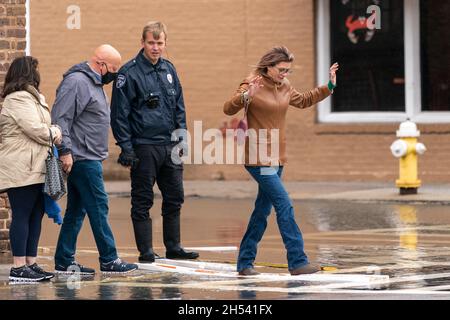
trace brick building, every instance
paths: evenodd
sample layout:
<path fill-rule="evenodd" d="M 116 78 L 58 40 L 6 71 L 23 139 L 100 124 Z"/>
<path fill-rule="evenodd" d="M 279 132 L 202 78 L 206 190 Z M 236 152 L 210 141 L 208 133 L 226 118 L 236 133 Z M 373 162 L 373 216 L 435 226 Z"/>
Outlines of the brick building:
<path fill-rule="evenodd" d="M 360 181 L 394 181 L 398 171 L 398 163 L 388 150 L 400 122 L 409 118 L 416 122 L 422 134 L 421 140 L 429 150 L 420 159 L 419 173 L 423 182 L 450 182 L 450 71 L 449 42 L 444 38 L 449 32 L 450 5 L 448 1 L 418 0 L 190 0 L 133 0 L 76 0 L 42 0 L 27 2 L 30 19 L 28 44 L 31 54 L 39 59 L 43 92 L 50 104 L 54 102 L 55 90 L 63 73 L 72 65 L 89 58 L 93 48 L 102 43 L 110 43 L 120 51 L 125 61 L 134 57 L 140 47 L 140 36 L 143 25 L 149 20 L 163 20 L 169 27 L 168 56 L 175 64 L 183 84 L 190 130 L 194 127 L 194 121 L 203 121 L 203 128 L 220 128 L 225 121 L 231 121 L 222 112 L 223 102 L 228 99 L 262 54 L 273 45 L 285 44 L 296 56 L 291 82 L 298 90 L 306 90 L 327 82 L 327 71 L 332 61 L 339 61 L 338 86 L 334 97 L 309 110 L 290 110 L 288 114 L 287 131 L 289 164 L 286 169 L 285 179 L 311 181 L 345 180 Z M 0 41 L 0 61 L 8 59 L 12 50 L 23 48 L 24 43 L 14 37 L 24 37 L 24 1 L 0 0 L 0 22 L 0 32 L 7 33 Z M 186 165 L 186 179 L 249 179 L 240 165 Z M 129 173 L 116 164 L 118 149 L 111 138 L 110 144 L 111 158 L 105 162 L 105 171 L 110 178 L 125 178 Z M 381 29 L 370 30 L 361 27 L 360 20 L 370 18 L 367 8 L 374 4 L 380 7 Z"/>
<path fill-rule="evenodd" d="M 25 17 L 26 13 L 25 4 L 26 0 L 0 0 L 0 88 L 3 88 L 4 79 L 10 63 L 15 58 L 25 54 L 26 44 L 26 21 Z M 0 253 L 4 252 L 9 250 L 9 234 L 8 230 L 10 225 L 10 214 L 9 203 L 5 194 L 0 194 Z M 0 99 L 0 109 L 2 101 Z"/>
<path fill-rule="evenodd" d="M 286 169 L 286 180 L 365 180 L 394 181 L 399 167 L 389 150 L 399 124 L 408 117 L 417 122 L 422 133 L 421 141 L 428 147 L 428 152 L 420 158 L 420 176 L 425 183 L 450 181 L 450 155 L 449 58 L 448 41 L 440 41 L 441 36 L 448 33 L 449 3 L 426 0 L 286 0 L 212 0 L 208 1 L 154 0 L 151 5 L 145 0 L 128 1 L 118 0 L 79 0 L 75 4 L 69 0 L 53 1 L 31 1 L 31 53 L 40 59 L 43 82 L 42 89 L 51 104 L 54 99 L 55 89 L 64 71 L 73 64 L 88 58 L 93 48 L 103 42 L 111 43 L 120 50 L 125 60 L 132 58 L 139 49 L 141 29 L 147 21 L 158 19 L 165 21 L 169 28 L 168 57 L 175 63 L 184 88 L 189 128 L 193 128 L 194 121 L 202 120 L 204 129 L 221 127 L 223 122 L 231 120 L 222 113 L 223 102 L 228 98 L 264 52 L 273 45 L 284 44 L 296 55 L 291 82 L 302 91 L 327 82 L 327 70 L 332 60 L 341 63 L 336 94 L 320 106 L 306 110 L 290 110 L 287 128 L 289 164 Z M 242 179 L 248 176 L 239 165 L 186 165 L 186 179 Z M 355 30 L 349 36 L 349 29 L 356 25 L 357 17 L 370 17 L 365 11 L 369 5 L 378 3 L 381 7 L 381 28 L 372 34 L 366 30 Z M 105 162 L 105 169 L 109 177 L 127 177 L 128 173 L 116 164 L 118 150 L 111 138 L 111 159 Z"/>

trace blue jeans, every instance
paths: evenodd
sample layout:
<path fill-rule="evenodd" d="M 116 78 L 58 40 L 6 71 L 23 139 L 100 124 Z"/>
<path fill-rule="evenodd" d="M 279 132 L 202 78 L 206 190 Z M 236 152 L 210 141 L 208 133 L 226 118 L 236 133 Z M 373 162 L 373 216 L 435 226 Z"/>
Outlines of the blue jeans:
<path fill-rule="evenodd" d="M 281 178 L 283 167 L 260 167 L 246 166 L 246 169 L 256 181 L 258 184 L 258 195 L 255 203 L 255 207 L 250 219 L 246 232 L 241 242 L 237 266 L 238 273 L 244 269 L 253 267 L 253 263 L 256 257 L 258 244 L 262 238 L 267 226 L 267 219 L 271 212 L 272 206 L 275 207 L 277 222 L 287 253 L 288 267 L 291 270 L 302 266 L 308 264 L 308 259 L 304 251 L 304 244 L 301 232 L 295 221 L 293 206 L 288 194 L 283 185 Z"/>
<path fill-rule="evenodd" d="M 85 160 L 75 162 L 73 166 L 67 181 L 68 192 L 67 203 L 67 207 L 58 240 L 55 256 L 55 264 L 66 267 L 75 261 L 75 255 L 77 238 L 85 217 L 87 213 L 95 240 L 99 252 L 100 262 L 106 263 L 118 258 L 114 239 L 111 228 L 108 221 L 108 197 L 105 191 L 103 178 L 102 165 L 100 161 L 95 161 Z"/>

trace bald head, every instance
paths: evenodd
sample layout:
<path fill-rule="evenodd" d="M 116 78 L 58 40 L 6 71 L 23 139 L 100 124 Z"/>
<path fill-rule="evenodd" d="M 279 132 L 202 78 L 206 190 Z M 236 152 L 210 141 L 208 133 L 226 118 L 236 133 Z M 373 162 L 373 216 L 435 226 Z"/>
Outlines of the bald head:
<path fill-rule="evenodd" d="M 120 68 L 122 61 L 121 55 L 115 48 L 108 44 L 103 44 L 95 49 L 94 53 L 91 59 L 91 67 L 95 68 L 96 70 L 101 71 L 102 64 L 106 64 L 108 71 L 113 72 L 117 72 Z M 102 74 L 105 72 L 101 72 Z"/>

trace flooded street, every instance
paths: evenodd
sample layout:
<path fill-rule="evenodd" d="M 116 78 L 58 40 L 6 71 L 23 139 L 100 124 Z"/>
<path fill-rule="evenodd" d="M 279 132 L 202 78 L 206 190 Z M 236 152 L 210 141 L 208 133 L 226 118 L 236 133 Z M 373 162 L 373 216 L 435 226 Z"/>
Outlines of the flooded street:
<path fill-rule="evenodd" d="M 317 277 L 303 278 L 288 276 L 286 253 L 278 231 L 274 213 L 270 216 L 267 230 L 258 250 L 256 265 L 258 271 L 272 276 L 247 278 L 239 277 L 232 271 L 214 274 L 203 271 L 196 274 L 183 272 L 139 270 L 126 276 L 107 277 L 97 273 L 94 278 L 59 277 L 47 283 L 31 284 L 8 284 L 9 265 L 1 264 L 0 300 L 19 299 L 106 299 L 146 300 L 161 299 L 391 299 L 450 299 L 450 207 L 441 205 L 398 205 L 333 201 L 295 201 L 296 217 L 304 236 L 306 251 L 310 259 L 328 267 L 320 276 L 331 275 L 335 280 L 321 280 Z M 221 263 L 231 267 L 235 264 L 238 247 L 253 206 L 252 200 L 233 200 L 205 198 L 187 198 L 182 213 L 182 245 L 187 248 L 196 248 L 200 253 L 200 261 Z M 110 197 L 110 219 L 120 256 L 128 262 L 137 262 L 137 256 L 129 210 L 130 198 Z M 49 271 L 53 270 L 53 255 L 60 227 L 45 216 L 40 244 L 39 261 Z M 98 255 L 87 218 L 78 239 L 77 262 L 99 270 Z M 155 250 L 162 257 L 165 253 L 162 241 L 162 222 L 159 211 L 162 199 L 156 199 L 152 212 Z M 355 275 L 387 275 L 390 279 L 380 284 L 340 281 L 348 274 Z"/>

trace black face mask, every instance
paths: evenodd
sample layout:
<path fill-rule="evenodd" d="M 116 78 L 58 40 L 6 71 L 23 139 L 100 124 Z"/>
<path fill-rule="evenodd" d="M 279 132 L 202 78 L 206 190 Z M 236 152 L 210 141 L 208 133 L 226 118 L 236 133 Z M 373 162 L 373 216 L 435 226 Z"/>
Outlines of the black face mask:
<path fill-rule="evenodd" d="M 106 74 L 102 75 L 102 83 L 104 84 L 108 84 L 116 80 L 117 76 L 117 73 L 115 73 L 107 72 Z"/>
<path fill-rule="evenodd" d="M 116 80 L 118 74 L 116 73 L 112 73 L 108 71 L 108 68 L 106 64 L 104 64 L 106 68 L 107 72 L 103 75 L 102 76 L 102 84 L 108 84 Z"/>

